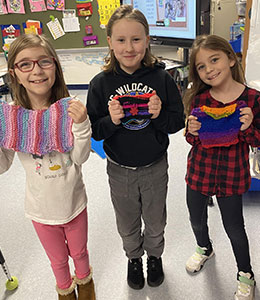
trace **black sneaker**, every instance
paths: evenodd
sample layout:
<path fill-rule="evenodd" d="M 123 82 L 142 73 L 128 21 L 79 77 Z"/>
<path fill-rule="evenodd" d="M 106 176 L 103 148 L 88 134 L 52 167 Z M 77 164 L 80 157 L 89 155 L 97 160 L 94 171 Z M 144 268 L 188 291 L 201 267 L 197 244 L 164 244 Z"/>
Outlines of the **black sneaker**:
<path fill-rule="evenodd" d="M 128 272 L 127 281 L 129 286 L 134 289 L 138 290 L 143 288 L 144 286 L 144 277 L 143 270 L 142 259 L 140 258 L 136 258 L 138 259 L 132 259 L 128 261 Z"/>
<path fill-rule="evenodd" d="M 156 287 L 160 285 L 161 285 L 164 280 L 164 274 L 162 265 L 162 261 L 161 257 L 159 258 L 153 257 L 155 256 L 149 256 L 147 262 L 147 268 L 148 266 L 147 275 L 148 273 L 147 279 L 148 285 L 152 287 Z"/>

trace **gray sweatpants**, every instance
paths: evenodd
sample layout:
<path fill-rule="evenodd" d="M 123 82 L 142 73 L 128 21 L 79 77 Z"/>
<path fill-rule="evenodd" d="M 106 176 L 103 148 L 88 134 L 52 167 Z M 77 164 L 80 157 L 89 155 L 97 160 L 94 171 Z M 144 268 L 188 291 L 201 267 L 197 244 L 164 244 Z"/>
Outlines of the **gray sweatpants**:
<path fill-rule="evenodd" d="M 123 247 L 129 259 L 138 258 L 142 256 L 146 250 L 148 256 L 153 256 L 160 257 L 164 249 L 164 231 L 166 224 L 166 201 L 168 181 L 168 165 L 166 153 L 161 160 L 148 167 L 140 167 L 132 169 L 118 165 L 107 160 L 107 171 L 109 178 L 111 197 L 115 212 L 118 231 L 123 241 Z M 144 225 L 142 228 L 142 220 Z"/>

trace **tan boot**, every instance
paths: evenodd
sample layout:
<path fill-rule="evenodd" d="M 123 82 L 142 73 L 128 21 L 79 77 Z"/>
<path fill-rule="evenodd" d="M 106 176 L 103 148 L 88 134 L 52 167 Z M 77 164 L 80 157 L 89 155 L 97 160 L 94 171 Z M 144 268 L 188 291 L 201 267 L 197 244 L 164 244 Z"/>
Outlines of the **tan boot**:
<path fill-rule="evenodd" d="M 71 285 L 68 289 L 61 289 L 56 286 L 56 289 L 58 293 L 58 300 L 77 300 L 76 294 L 75 291 L 76 283 L 73 281 Z"/>
<path fill-rule="evenodd" d="M 92 278 L 92 268 L 90 268 L 90 273 L 87 277 L 82 279 L 78 279 L 76 275 L 74 278 L 74 280 L 77 285 L 78 296 L 78 300 L 94 300 L 96 299 L 94 286 L 94 282 Z"/>

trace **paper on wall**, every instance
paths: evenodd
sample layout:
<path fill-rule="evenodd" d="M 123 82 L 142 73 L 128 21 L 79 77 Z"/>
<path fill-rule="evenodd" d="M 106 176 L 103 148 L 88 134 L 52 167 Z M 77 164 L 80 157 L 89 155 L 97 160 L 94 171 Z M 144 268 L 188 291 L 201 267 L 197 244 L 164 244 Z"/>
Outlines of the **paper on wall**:
<path fill-rule="evenodd" d="M 62 18 L 63 26 L 65 32 L 73 32 L 80 31 L 80 26 L 78 17 L 65 17 L 67 18 Z"/>
<path fill-rule="evenodd" d="M 64 9 L 63 12 L 63 18 L 67 18 L 76 17 L 76 10 L 74 9 Z"/>
<path fill-rule="evenodd" d="M 25 12 L 23 0 L 7 0 L 6 2 L 8 10 L 8 13 L 13 13 L 24 14 Z"/>
<path fill-rule="evenodd" d="M 64 10 L 65 8 L 65 0 L 47 0 L 47 9 L 52 10 Z"/>
<path fill-rule="evenodd" d="M 7 12 L 7 8 L 5 4 L 5 1 L 4 0 L 0 0 L 0 14 L 5 14 L 9 13 Z"/>
<path fill-rule="evenodd" d="M 45 11 L 47 10 L 44 0 L 29 0 L 29 3 L 31 12 L 36 12 Z"/>
<path fill-rule="evenodd" d="M 52 35 L 55 40 L 60 37 L 64 35 L 65 35 L 65 34 L 58 19 L 56 18 L 55 17 L 54 21 L 51 21 L 46 24 Z"/>
<path fill-rule="evenodd" d="M 120 7 L 120 0 L 98 0 L 98 8 L 100 23 L 101 28 L 105 28 L 106 24 L 107 26 L 108 21 L 115 10 L 119 7 Z"/>

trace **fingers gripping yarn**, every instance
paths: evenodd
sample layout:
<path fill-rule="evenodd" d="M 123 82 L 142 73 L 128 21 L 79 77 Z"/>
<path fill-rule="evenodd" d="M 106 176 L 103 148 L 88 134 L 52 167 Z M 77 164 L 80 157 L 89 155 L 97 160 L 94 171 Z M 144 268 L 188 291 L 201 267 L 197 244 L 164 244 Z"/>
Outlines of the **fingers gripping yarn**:
<path fill-rule="evenodd" d="M 145 93 L 147 94 L 133 95 L 120 95 L 122 96 L 117 95 L 113 97 L 113 99 L 118 100 L 122 106 L 124 111 L 125 117 L 121 119 L 122 122 L 126 122 L 131 119 L 144 119 L 151 118 L 152 114 L 149 113 L 149 109 L 148 104 L 150 97 L 154 94 L 150 93 Z"/>
<path fill-rule="evenodd" d="M 67 101 L 72 98 L 68 97 L 59 100 L 53 104 L 46 110 L 29 110 L 19 106 L 11 105 L 0 99 L 0 147 L 21 152 L 43 155 L 53 151 L 58 151 L 63 153 L 71 150 L 73 146 L 72 121 L 68 114 L 67 109 L 69 105 Z"/>
<path fill-rule="evenodd" d="M 240 108 L 245 107 L 246 103 L 243 101 L 238 101 L 238 103 L 233 104 L 226 106 L 222 108 L 213 108 L 205 106 L 198 107 L 192 110 L 191 114 L 197 117 L 199 122 L 201 122 L 201 127 L 199 131 L 198 131 L 202 146 L 206 148 L 228 146 L 238 143 L 238 135 L 241 125 L 241 123 L 239 119 L 240 115 Z"/>

